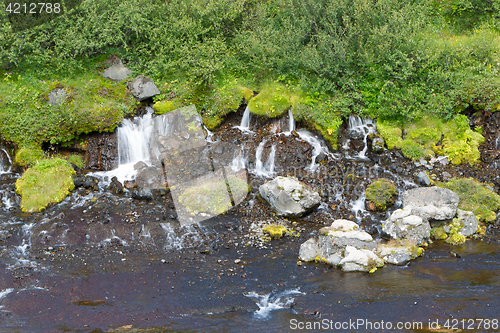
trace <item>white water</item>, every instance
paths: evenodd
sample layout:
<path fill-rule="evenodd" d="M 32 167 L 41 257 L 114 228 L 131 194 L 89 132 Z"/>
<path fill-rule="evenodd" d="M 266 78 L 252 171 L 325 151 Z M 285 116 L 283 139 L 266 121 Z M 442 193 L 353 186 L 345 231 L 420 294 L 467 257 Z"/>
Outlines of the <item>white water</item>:
<path fill-rule="evenodd" d="M 250 130 L 251 114 L 249 110 L 249 107 L 247 106 L 243 114 L 243 116 L 241 122 L 239 126 L 235 126 L 235 128 L 237 128 L 244 133 L 254 133 Z"/>
<path fill-rule="evenodd" d="M 351 203 L 351 210 L 354 214 L 358 223 L 361 222 L 362 218 L 363 218 L 367 211 L 365 208 L 365 201 L 366 197 L 364 192 L 358 199 Z"/>
<path fill-rule="evenodd" d="M 4 165 L 3 162 L 2 164 L 0 159 L 0 174 L 5 173 L 11 172 L 10 171 L 11 169 L 12 161 L 8 153 L 5 149 L 2 148 L 1 151 L 6 155 L 9 162 L 9 165 Z"/>
<path fill-rule="evenodd" d="M 149 153 L 149 142 L 153 129 L 153 123 L 152 119 L 153 109 L 148 107 L 147 112 L 143 117 L 136 117 L 132 120 L 128 119 L 124 119 L 122 125 L 118 129 L 117 133 L 118 137 L 118 157 L 119 165 L 132 163 L 134 164 L 140 161 L 148 162 L 150 158 Z"/>
<path fill-rule="evenodd" d="M 3 299 L 9 294 L 14 291 L 14 288 L 7 288 L 1 291 L 0 292 L 0 302 Z M 0 305 L 0 309 L 4 307 L 3 305 Z"/>
<path fill-rule="evenodd" d="M 300 295 L 306 295 L 298 289 L 301 288 L 295 288 L 278 293 L 272 292 L 268 294 L 262 295 L 252 292 L 243 295 L 257 299 L 257 305 L 260 309 L 255 311 L 254 316 L 260 319 L 264 319 L 268 318 L 271 311 L 288 308 L 293 304 L 294 300 L 293 296 Z"/>
<path fill-rule="evenodd" d="M 276 148 L 273 144 L 267 160 L 264 164 L 262 161 L 262 153 L 267 140 L 264 139 L 257 148 L 256 153 L 256 158 L 255 169 L 253 172 L 256 176 L 263 177 L 271 178 L 274 174 L 275 160 L 275 152 Z"/>
<path fill-rule="evenodd" d="M 362 159 L 367 159 L 366 152 L 368 148 L 367 139 L 370 134 L 376 132 L 376 125 L 375 121 L 368 117 L 362 118 L 356 115 L 350 115 L 348 122 L 348 127 L 349 131 L 357 132 L 363 134 L 364 147 L 362 151 L 357 156 Z"/>
<path fill-rule="evenodd" d="M 319 154 L 323 152 L 324 154 L 329 155 L 329 151 L 327 147 L 322 144 L 318 138 L 308 131 L 303 129 L 301 129 L 297 132 L 302 140 L 307 142 L 313 147 L 312 158 L 311 164 L 305 169 L 312 172 L 314 172 L 315 171 L 317 167 L 316 158 Z"/>
<path fill-rule="evenodd" d="M 289 132 L 291 132 L 295 130 L 296 126 L 292 109 L 291 107 L 288 112 L 288 116 L 289 116 L 288 120 L 289 126 Z"/>
<path fill-rule="evenodd" d="M 246 168 L 247 164 L 247 159 L 244 155 L 243 149 L 239 151 L 237 156 L 233 159 L 231 166 L 232 171 L 235 172 Z"/>
<path fill-rule="evenodd" d="M 495 141 L 495 148 L 498 150 L 500 147 L 500 135 Z"/>

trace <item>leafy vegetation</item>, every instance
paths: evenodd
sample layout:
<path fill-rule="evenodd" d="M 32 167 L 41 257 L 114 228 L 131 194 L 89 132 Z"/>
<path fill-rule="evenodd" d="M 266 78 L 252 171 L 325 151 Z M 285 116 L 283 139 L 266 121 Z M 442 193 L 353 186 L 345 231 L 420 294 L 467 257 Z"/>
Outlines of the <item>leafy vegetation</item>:
<path fill-rule="evenodd" d="M 21 207 L 24 212 L 38 212 L 44 210 L 49 204 L 61 202 L 74 188 L 72 176 L 75 172 L 68 162 L 62 159 L 56 158 L 52 159 L 46 159 L 42 160 L 24 173 L 23 176 L 16 181 L 16 191 L 22 198 L 22 203 Z"/>
<path fill-rule="evenodd" d="M 381 210 L 385 210 L 389 206 L 393 204 L 395 200 L 395 196 L 397 195 L 397 190 L 395 185 L 392 181 L 385 178 L 380 178 L 368 186 L 366 190 L 366 199 L 375 205 L 376 209 Z"/>
<path fill-rule="evenodd" d="M 500 209 L 500 196 L 485 185 L 472 178 L 454 178 L 448 182 L 439 184 L 438 186 L 449 189 L 458 194 L 460 201 L 458 208 L 467 211 L 472 211 L 478 220 L 484 222 L 491 223 L 496 220 L 496 213 L 494 213 Z"/>
<path fill-rule="evenodd" d="M 418 127 L 430 119 L 438 119 L 444 123 L 463 120 L 455 117 L 467 109 L 487 114 L 500 110 L 500 0 L 387 0 L 377 1 L 355 0 L 174 0 L 170 1 L 148 0 L 83 0 L 81 4 L 48 22 L 21 31 L 12 27 L 4 12 L 0 13 L 0 123 L 2 136 L 20 146 L 39 146 L 41 142 L 66 143 L 88 131 L 111 131 L 128 110 L 130 103 L 123 84 L 103 80 L 97 75 L 98 63 L 114 54 L 136 73 L 142 73 L 154 79 L 161 92 L 154 109 L 160 114 L 190 104 L 197 105 L 209 129 L 218 126 L 227 113 L 236 110 L 243 100 L 250 103 L 250 109 L 256 114 L 276 117 L 291 106 L 301 122 L 319 130 L 334 147 L 341 119 L 352 113 L 379 118 L 379 128 L 389 148 L 399 146 L 407 156 L 415 159 L 433 153 L 435 144 L 439 154 L 449 155 L 454 163 L 475 162 L 478 157 L 475 147 L 482 139 L 467 127 L 455 135 L 442 126 L 441 133 L 449 136 L 438 146 L 439 125 L 430 136 Z M 59 107 L 49 107 L 43 101 L 45 94 L 59 84 L 68 90 L 68 101 Z M 260 93 L 253 99 L 253 90 Z"/>

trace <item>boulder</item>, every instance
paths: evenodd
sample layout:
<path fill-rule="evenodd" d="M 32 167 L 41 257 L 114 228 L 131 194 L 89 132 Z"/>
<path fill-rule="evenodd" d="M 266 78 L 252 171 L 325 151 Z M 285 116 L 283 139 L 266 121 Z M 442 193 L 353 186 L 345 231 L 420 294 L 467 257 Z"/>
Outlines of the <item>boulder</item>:
<path fill-rule="evenodd" d="M 152 200 L 153 198 L 153 194 L 151 190 L 152 189 L 144 188 L 137 188 L 132 191 L 132 196 L 134 199 L 141 200 Z"/>
<path fill-rule="evenodd" d="M 156 95 L 160 94 L 159 89 L 155 85 L 153 80 L 143 75 L 140 75 L 127 84 L 128 87 L 134 97 L 139 101 L 143 101 Z"/>
<path fill-rule="evenodd" d="M 118 181 L 117 177 L 112 177 L 110 185 L 108 187 L 108 191 L 115 194 L 120 194 L 124 193 L 124 188 L 122 184 Z"/>
<path fill-rule="evenodd" d="M 461 209 L 457 209 L 457 216 L 459 223 L 464 226 L 458 231 L 462 234 L 467 237 L 473 235 L 477 230 L 478 226 L 478 222 L 473 212 L 460 210 Z"/>
<path fill-rule="evenodd" d="M 132 72 L 131 70 L 124 66 L 121 60 L 117 59 L 116 61 L 101 74 L 104 78 L 108 78 L 115 81 L 122 81 L 126 79 Z"/>
<path fill-rule="evenodd" d="M 379 137 L 374 137 L 372 140 L 372 151 L 375 153 L 380 153 L 384 151 L 384 147 L 385 143 L 383 138 Z"/>
<path fill-rule="evenodd" d="M 49 92 L 47 96 L 48 100 L 48 103 L 53 106 L 57 106 L 62 104 L 66 101 L 67 95 L 67 93 L 64 88 L 58 88 L 53 89 Z"/>
<path fill-rule="evenodd" d="M 403 208 L 407 211 L 411 210 L 411 215 L 416 215 L 431 222 L 436 221 L 443 221 L 452 219 L 456 215 L 457 207 L 459 203 L 459 196 L 451 190 L 437 187 L 422 187 L 418 188 L 412 189 L 404 193 L 402 197 L 403 204 Z"/>
<path fill-rule="evenodd" d="M 160 168 L 153 166 L 148 166 L 141 169 L 140 168 L 136 176 L 135 182 L 138 187 L 152 189 L 156 189 L 165 188 L 162 174 L 164 174 Z"/>
<path fill-rule="evenodd" d="M 85 141 L 85 164 L 86 168 L 99 171 L 107 171 L 115 169 L 118 165 L 118 142 L 116 133 L 93 133 L 88 135 Z"/>
<path fill-rule="evenodd" d="M 412 210 L 398 209 L 382 224 L 382 231 L 394 239 L 405 239 L 413 242 L 419 245 L 429 241 L 431 229 L 429 222 L 421 217 L 413 214 Z"/>
<path fill-rule="evenodd" d="M 87 189 L 99 190 L 98 189 L 98 185 L 99 181 L 96 177 L 85 175 L 75 175 L 77 176 L 73 176 L 73 180 L 75 187 L 83 187 Z"/>
<path fill-rule="evenodd" d="M 406 265 L 409 261 L 418 257 L 419 253 L 419 247 L 415 244 L 411 242 L 403 242 L 403 244 L 395 243 L 397 242 L 391 243 L 392 242 L 385 244 L 379 243 L 375 252 L 375 253 L 386 262 L 395 265 Z"/>
<path fill-rule="evenodd" d="M 294 177 L 282 177 L 280 176 L 260 186 L 259 189 L 260 196 L 270 205 L 272 210 L 279 216 L 294 217 L 300 217 L 316 208 L 322 202 L 319 194 L 309 189 L 306 185 L 299 181 Z"/>
<path fill-rule="evenodd" d="M 384 261 L 371 251 L 363 249 L 361 250 L 355 248 L 351 246 L 347 246 L 345 250 L 344 257 L 339 264 L 344 272 L 358 271 L 371 272 L 377 268 L 383 266 Z"/>
<path fill-rule="evenodd" d="M 320 248 L 319 250 L 318 242 L 313 238 L 312 238 L 300 245 L 299 255 L 299 259 L 303 261 L 312 261 L 316 258 L 321 255 Z"/>
<path fill-rule="evenodd" d="M 429 186 L 430 184 L 430 180 L 427 174 L 421 171 L 415 176 L 415 180 L 417 184 L 424 186 Z"/>

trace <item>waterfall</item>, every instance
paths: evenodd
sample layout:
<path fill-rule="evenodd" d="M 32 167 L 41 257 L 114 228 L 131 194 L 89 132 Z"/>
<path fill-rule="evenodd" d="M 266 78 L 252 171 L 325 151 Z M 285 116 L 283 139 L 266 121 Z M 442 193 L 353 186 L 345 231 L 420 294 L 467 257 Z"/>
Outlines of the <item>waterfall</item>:
<path fill-rule="evenodd" d="M 244 169 L 246 168 L 247 160 L 245 156 L 244 155 L 243 150 L 240 150 L 237 155 L 233 160 L 231 166 L 232 171 L 236 172 L 242 169 Z"/>
<path fill-rule="evenodd" d="M 124 119 L 122 125 L 118 129 L 117 133 L 118 139 L 118 155 L 119 165 L 126 164 L 134 164 L 140 161 L 148 162 L 150 158 L 149 147 L 149 142 L 153 129 L 153 124 L 152 117 L 153 109 L 148 107 L 147 110 L 147 114 L 142 117 L 136 117 L 132 120 Z"/>
<path fill-rule="evenodd" d="M 500 147 L 500 135 L 495 141 L 495 148 L 498 150 Z"/>
<path fill-rule="evenodd" d="M 10 171 L 12 163 L 12 161 L 8 153 L 4 148 L 0 149 L 0 174 L 2 173 L 6 173 Z"/>
<path fill-rule="evenodd" d="M 245 109 L 241 122 L 239 126 L 235 126 L 236 129 L 237 127 L 241 131 L 245 133 L 254 133 L 250 130 L 251 114 L 249 110 L 249 109 L 248 105 Z"/>
<path fill-rule="evenodd" d="M 306 170 L 311 171 L 315 171 L 317 166 L 316 162 L 316 158 L 320 153 L 329 154 L 328 148 L 322 145 L 322 144 L 313 134 L 306 130 L 300 129 L 298 132 L 300 139 L 307 142 L 313 147 L 312 158 L 311 164 L 306 168 Z"/>
<path fill-rule="evenodd" d="M 265 164 L 262 161 L 262 154 L 264 147 L 264 145 L 268 141 L 264 139 L 257 148 L 256 153 L 256 162 L 255 169 L 253 173 L 257 176 L 271 178 L 274 172 L 275 162 L 274 163 L 275 156 L 275 145 L 272 146 L 271 151 Z"/>
<path fill-rule="evenodd" d="M 376 133 L 376 126 L 375 121 L 368 117 L 362 118 L 356 115 L 350 115 L 348 122 L 348 126 L 349 132 L 359 134 L 363 137 L 364 147 L 362 151 L 358 154 L 358 158 L 367 159 L 366 152 L 368 148 L 367 139 L 370 133 Z"/>
<path fill-rule="evenodd" d="M 295 124 L 294 116 L 292 110 L 292 108 L 290 108 L 288 112 L 288 116 L 289 116 L 288 120 L 289 126 L 289 132 L 290 132 L 294 131 L 296 127 Z"/>

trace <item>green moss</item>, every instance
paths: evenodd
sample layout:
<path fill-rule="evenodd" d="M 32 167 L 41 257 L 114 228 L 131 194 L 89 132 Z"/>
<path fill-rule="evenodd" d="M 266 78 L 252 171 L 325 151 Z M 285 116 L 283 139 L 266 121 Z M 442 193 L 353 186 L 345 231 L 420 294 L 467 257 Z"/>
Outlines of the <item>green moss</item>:
<path fill-rule="evenodd" d="M 21 166 L 28 167 L 36 164 L 40 160 L 44 158 L 44 153 L 42 149 L 36 145 L 33 144 L 29 145 L 24 145 L 19 149 L 16 152 L 14 159 L 14 163 Z"/>
<path fill-rule="evenodd" d="M 425 156 L 425 153 L 422 147 L 417 143 L 409 139 L 406 139 L 402 141 L 401 148 L 402 151 L 404 156 L 411 159 L 415 161 L 420 159 Z"/>
<path fill-rule="evenodd" d="M 481 134 L 470 129 L 468 118 L 464 115 L 458 115 L 452 120 L 445 124 L 442 154 L 444 155 L 448 155 L 453 164 L 457 165 L 466 162 L 472 165 L 478 162 L 480 159 L 479 145 L 484 143 L 485 139 Z"/>
<path fill-rule="evenodd" d="M 264 233 L 269 235 L 272 239 L 279 239 L 284 236 L 284 234 L 288 232 L 287 228 L 283 226 L 274 224 L 270 224 L 272 225 L 267 225 L 263 227 L 263 231 Z"/>
<path fill-rule="evenodd" d="M 247 194 L 248 190 L 247 182 L 244 180 L 238 177 L 231 175 L 227 177 L 228 185 L 225 181 L 216 179 L 209 179 L 192 186 L 182 189 L 179 196 L 179 201 L 190 213 L 203 212 L 214 214 L 222 214 L 228 211 L 232 206 L 229 195 L 229 190 L 235 199 Z"/>
<path fill-rule="evenodd" d="M 500 209 L 500 196 L 478 181 L 472 178 L 463 178 L 457 179 L 455 178 L 446 183 L 440 183 L 438 186 L 449 189 L 458 194 L 460 201 L 458 208 L 467 211 L 472 211 L 478 220 L 489 223 L 496 221 L 496 216 L 495 212 Z"/>
<path fill-rule="evenodd" d="M 383 178 L 381 178 L 371 184 L 367 187 L 366 194 L 366 199 L 374 204 L 378 210 L 385 210 L 386 208 L 394 203 L 395 198 L 397 191 L 395 184 L 390 180 Z"/>
<path fill-rule="evenodd" d="M 450 226 L 449 236 L 445 239 L 445 242 L 454 245 L 459 245 L 465 242 L 466 241 L 466 237 L 459 232 L 463 226 L 463 224 L 459 222 L 458 218 L 454 218 Z"/>
<path fill-rule="evenodd" d="M 174 110 L 180 108 L 179 101 L 175 99 L 173 100 L 165 100 L 156 102 L 153 106 L 153 108 L 156 114 L 163 114 Z"/>
<path fill-rule="evenodd" d="M 78 168 L 82 168 L 84 167 L 84 163 L 82 157 L 79 155 L 77 155 L 73 154 L 66 158 L 67 161 L 72 164 L 78 167 Z"/>
<path fill-rule="evenodd" d="M 16 182 L 16 192 L 22 196 L 22 203 L 21 207 L 24 212 L 34 212 L 41 211 L 46 208 L 49 204 L 61 202 L 73 189 L 74 185 L 72 177 L 75 173 L 72 167 L 64 160 L 58 158 L 42 160 L 37 164 L 28 170 Z"/>
<path fill-rule="evenodd" d="M 379 120 L 378 118 L 377 123 L 377 130 L 385 141 L 388 148 L 389 149 L 397 148 L 401 148 L 403 139 L 402 138 L 402 130 L 400 126 L 395 122 Z"/>
<path fill-rule="evenodd" d="M 445 240 L 448 236 L 448 234 L 444 231 L 443 227 L 436 227 L 431 229 L 431 236 L 433 239 L 440 240 Z"/>
<path fill-rule="evenodd" d="M 272 118 L 278 117 L 284 114 L 292 105 L 290 91 L 283 85 L 279 83 L 274 82 L 266 84 L 262 87 L 258 95 L 250 100 L 248 104 L 250 112 L 256 115 Z"/>

